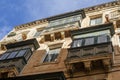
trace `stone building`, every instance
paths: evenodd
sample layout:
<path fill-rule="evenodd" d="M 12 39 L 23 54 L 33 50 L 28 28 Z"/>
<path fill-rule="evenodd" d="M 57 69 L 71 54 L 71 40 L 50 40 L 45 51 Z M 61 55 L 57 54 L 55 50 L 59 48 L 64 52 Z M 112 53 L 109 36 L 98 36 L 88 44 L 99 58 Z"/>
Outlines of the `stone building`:
<path fill-rule="evenodd" d="M 111 2 L 94 6 L 62 14 L 53 16 L 28 23 L 17 26 L 4 37 L 0 42 L 0 79 L 9 80 L 119 80 L 120 72 L 120 37 L 119 38 L 120 32 L 120 1 L 114 1 L 112 2 Z"/>

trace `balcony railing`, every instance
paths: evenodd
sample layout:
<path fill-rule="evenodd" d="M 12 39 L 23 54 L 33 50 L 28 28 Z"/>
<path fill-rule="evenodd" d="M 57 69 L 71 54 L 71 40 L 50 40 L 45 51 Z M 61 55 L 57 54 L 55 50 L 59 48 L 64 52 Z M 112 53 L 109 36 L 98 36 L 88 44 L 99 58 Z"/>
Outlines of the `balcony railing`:
<path fill-rule="evenodd" d="M 67 61 L 70 61 L 74 59 L 85 59 L 89 57 L 94 58 L 92 57 L 103 56 L 107 56 L 112 55 L 112 53 L 113 49 L 112 51 L 112 46 L 111 42 L 106 42 L 108 43 L 105 43 L 93 45 L 86 46 L 73 48 L 68 49 Z"/>
<path fill-rule="evenodd" d="M 116 11 L 112 12 L 109 14 L 109 19 L 116 19 L 120 17 L 120 12 Z"/>

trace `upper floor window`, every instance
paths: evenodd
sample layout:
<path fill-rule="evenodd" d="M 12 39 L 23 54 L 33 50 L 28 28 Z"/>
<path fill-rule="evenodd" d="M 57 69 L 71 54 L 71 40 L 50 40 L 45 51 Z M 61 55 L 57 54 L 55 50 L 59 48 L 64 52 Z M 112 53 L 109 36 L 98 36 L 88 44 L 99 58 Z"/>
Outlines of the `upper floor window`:
<path fill-rule="evenodd" d="M 98 25 L 102 23 L 102 17 L 101 16 L 99 17 L 91 18 L 90 23 L 91 27 L 93 25 Z"/>
<path fill-rule="evenodd" d="M 47 53 L 45 58 L 43 62 L 50 62 L 58 60 L 57 59 L 57 57 L 60 52 L 60 48 L 56 48 L 54 49 L 50 49 L 48 53 Z"/>

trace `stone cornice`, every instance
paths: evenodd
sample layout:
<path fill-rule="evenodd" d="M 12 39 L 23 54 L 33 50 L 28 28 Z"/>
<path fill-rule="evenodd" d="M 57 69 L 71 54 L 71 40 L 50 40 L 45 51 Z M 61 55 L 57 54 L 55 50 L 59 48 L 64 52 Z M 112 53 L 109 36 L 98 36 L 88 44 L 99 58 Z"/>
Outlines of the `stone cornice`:
<path fill-rule="evenodd" d="M 28 23 L 17 26 L 15 28 L 16 32 L 18 30 L 20 30 L 32 27 L 36 25 L 43 24 L 49 22 L 45 19 L 41 19 L 43 20 L 38 20 Z"/>
<path fill-rule="evenodd" d="M 84 11 L 89 13 L 90 12 L 102 10 L 104 8 L 109 8 L 113 6 L 120 6 L 120 1 L 112 1 L 114 2 L 110 2 L 98 5 L 86 8 L 84 8 Z"/>

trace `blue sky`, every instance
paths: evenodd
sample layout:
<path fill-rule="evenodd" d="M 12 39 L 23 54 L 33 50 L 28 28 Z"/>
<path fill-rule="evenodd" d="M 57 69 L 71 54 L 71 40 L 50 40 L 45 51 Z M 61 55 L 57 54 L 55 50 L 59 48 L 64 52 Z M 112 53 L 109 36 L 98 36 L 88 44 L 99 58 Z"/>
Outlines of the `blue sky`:
<path fill-rule="evenodd" d="M 66 12 L 72 11 L 74 10 L 83 8 L 99 4 L 108 2 L 113 1 L 115 0 L 0 0 L 0 39 L 2 39 L 9 31 L 13 29 L 13 27 L 17 26 L 18 25 L 30 22 L 36 20 L 54 15 L 59 14 Z"/>

